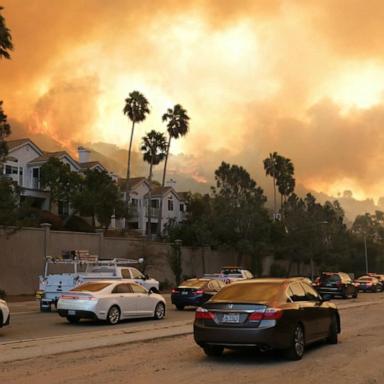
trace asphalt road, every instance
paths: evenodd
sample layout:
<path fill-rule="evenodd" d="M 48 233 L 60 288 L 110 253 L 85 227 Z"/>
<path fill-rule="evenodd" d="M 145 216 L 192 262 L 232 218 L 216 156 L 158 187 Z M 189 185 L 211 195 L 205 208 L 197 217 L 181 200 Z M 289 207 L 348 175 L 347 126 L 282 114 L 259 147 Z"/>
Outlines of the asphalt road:
<path fill-rule="evenodd" d="M 6 342 L 18 340 L 36 339 L 54 336 L 70 335 L 100 331 L 112 327 L 103 322 L 99 322 L 83 320 L 78 324 L 69 324 L 66 319 L 59 316 L 56 311 L 48 313 L 41 313 L 37 302 L 33 301 L 31 302 L 9 303 L 11 314 L 11 325 L 0 330 L 0 344 Z M 176 321 L 193 319 L 194 315 L 194 311 L 192 308 L 181 311 L 177 311 L 173 305 L 171 305 L 169 295 L 164 295 L 167 302 L 167 310 L 166 317 L 161 323 L 170 323 Z M 124 321 L 113 327 L 113 329 L 128 329 L 140 325 L 147 326 L 153 319 L 135 319 Z"/>
<path fill-rule="evenodd" d="M 78 324 L 70 324 L 55 312 L 47 313 L 40 313 L 37 301 L 32 302 L 12 303 L 9 304 L 11 311 L 11 325 L 0 330 L 0 343 L 8 342 L 17 340 L 36 339 L 57 336 L 79 334 L 100 331 L 112 327 L 102 322 L 97 322 L 84 320 Z M 194 312 L 193 308 L 177 311 L 174 306 L 170 304 L 170 295 L 164 295 L 167 302 L 167 313 L 165 318 L 161 323 L 171 323 L 176 321 L 189 320 L 193 320 L 194 316 Z M 336 304 L 341 307 L 355 303 L 362 303 L 375 300 L 384 300 L 384 292 L 380 293 L 361 293 L 357 299 L 341 300 L 335 300 Z M 122 322 L 112 328 L 117 329 L 127 329 L 139 326 L 147 327 L 152 321 L 151 319 L 136 319 Z"/>
<path fill-rule="evenodd" d="M 303 383 L 320 384 L 328 383 L 347 384 L 378 384 L 384 382 L 384 367 L 381 360 L 384 355 L 384 304 L 354 307 L 341 310 L 342 332 L 338 346 L 319 343 L 307 349 L 303 360 L 296 362 L 288 362 L 279 354 L 271 352 L 262 354 L 254 351 L 238 352 L 226 351 L 221 358 L 207 358 L 195 343 L 191 335 L 174 337 L 111 347 L 101 348 L 0 364 L 0 381 L 9 384 L 44 383 L 66 384 L 70 383 L 83 384 L 116 383 L 155 384 L 189 384 L 202 383 L 206 384 L 227 383 L 252 384 L 260 382 L 268 384 L 299 384 Z M 384 294 L 372 295 L 360 295 L 358 302 L 384 298 Z M 184 316 L 193 316 L 190 312 L 179 315 Z M 343 308 L 346 301 L 338 301 Z"/>

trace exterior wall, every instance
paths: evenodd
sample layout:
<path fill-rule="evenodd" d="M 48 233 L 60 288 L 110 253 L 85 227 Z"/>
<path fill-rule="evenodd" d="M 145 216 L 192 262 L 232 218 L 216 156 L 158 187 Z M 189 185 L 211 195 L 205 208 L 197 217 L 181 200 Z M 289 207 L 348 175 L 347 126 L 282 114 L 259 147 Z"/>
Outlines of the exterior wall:
<path fill-rule="evenodd" d="M 10 161 L 6 161 L 4 165 L 10 165 L 14 166 L 17 165 L 18 167 L 23 169 L 23 181 L 22 186 L 28 188 L 32 188 L 32 171 L 30 167 L 26 167 L 28 163 L 37 157 L 41 155 L 32 145 L 28 144 L 20 147 L 9 152 L 9 156 L 16 158 L 19 161 L 16 163 Z M 19 178 L 13 179 L 19 183 Z"/>
<path fill-rule="evenodd" d="M 4 289 L 8 295 L 33 294 L 38 286 L 38 276 L 43 273 L 45 254 L 52 256 L 60 256 L 63 250 L 76 249 L 87 249 L 94 254 L 98 254 L 103 258 L 144 258 L 145 262 L 141 269 L 161 282 L 167 282 L 174 285 L 175 278 L 170 266 L 169 260 L 172 250 L 171 244 L 119 238 L 112 238 L 104 237 L 102 233 L 84 233 L 53 231 L 42 228 L 27 228 L 16 231 L 7 237 L 4 231 L 0 231 L 0 289 Z M 222 265 L 235 263 L 236 257 L 230 253 L 213 251 L 209 248 L 201 248 L 181 247 L 182 276 L 200 276 L 204 273 L 213 273 L 218 271 Z M 201 265 L 204 258 L 204 267 Z M 57 272 L 65 272 L 64 269 Z"/>

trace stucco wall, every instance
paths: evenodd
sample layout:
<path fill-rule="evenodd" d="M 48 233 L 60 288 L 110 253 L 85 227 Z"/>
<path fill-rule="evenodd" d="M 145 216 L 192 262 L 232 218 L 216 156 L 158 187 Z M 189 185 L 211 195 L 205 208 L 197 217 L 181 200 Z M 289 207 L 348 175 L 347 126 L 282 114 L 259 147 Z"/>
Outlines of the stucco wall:
<path fill-rule="evenodd" d="M 161 282 L 174 283 L 175 278 L 170 266 L 169 259 L 172 249 L 170 245 L 166 243 L 151 242 L 121 238 L 112 238 L 104 237 L 102 233 L 84 233 L 51 231 L 43 228 L 25 228 L 7 236 L 4 231 L 0 233 L 0 288 L 5 290 L 9 295 L 32 294 L 38 287 L 38 277 L 43 271 L 45 254 L 53 256 L 60 256 L 63 250 L 78 249 L 88 249 L 91 253 L 100 255 L 104 258 L 130 258 L 137 259 L 142 257 L 145 261 L 144 267 L 146 272 Z M 236 259 L 233 254 L 226 252 L 213 251 L 209 248 L 200 248 L 182 247 L 181 255 L 182 269 L 182 276 L 200 276 L 204 273 L 213 273 L 218 271 L 222 265 L 235 263 Z"/>

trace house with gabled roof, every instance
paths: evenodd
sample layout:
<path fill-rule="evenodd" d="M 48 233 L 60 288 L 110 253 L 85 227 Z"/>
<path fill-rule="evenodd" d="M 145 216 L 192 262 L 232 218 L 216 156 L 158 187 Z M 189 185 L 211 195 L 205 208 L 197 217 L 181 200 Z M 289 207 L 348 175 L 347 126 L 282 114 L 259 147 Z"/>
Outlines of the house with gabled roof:
<path fill-rule="evenodd" d="M 149 217 L 151 224 L 151 234 L 157 234 L 160 205 L 162 205 L 162 209 L 161 232 L 166 231 L 167 226 L 173 223 L 178 223 L 184 220 L 186 210 L 185 201 L 180 197 L 172 186 L 168 186 L 162 187 L 158 184 L 154 182 L 149 183 L 147 179 L 143 177 L 138 177 L 134 178 L 130 178 L 128 185 L 129 191 L 130 213 L 128 220 L 130 227 L 138 230 L 144 234 L 148 233 Z M 126 179 L 119 179 L 119 185 L 123 193 L 124 200 L 126 200 Z M 124 227 L 125 223 L 123 219 L 120 224 Z"/>
<path fill-rule="evenodd" d="M 107 171 L 105 167 L 100 163 L 96 161 L 89 161 L 89 157 L 90 151 L 82 147 L 78 147 L 79 157 L 79 161 L 73 158 L 68 152 L 64 151 L 49 152 L 45 151 L 40 148 L 28 138 L 12 140 L 7 141 L 8 148 L 9 152 L 0 172 L 13 180 L 22 188 L 21 195 L 22 199 L 26 199 L 30 200 L 32 206 L 47 210 L 49 207 L 49 191 L 43 190 L 40 184 L 40 169 L 49 159 L 53 157 L 58 159 L 69 166 L 72 171 L 82 173 L 89 169 L 96 169 L 102 171 Z M 65 216 L 69 211 L 69 207 L 59 203 L 58 209 L 58 213 Z M 110 175 L 114 178 L 116 176 Z"/>

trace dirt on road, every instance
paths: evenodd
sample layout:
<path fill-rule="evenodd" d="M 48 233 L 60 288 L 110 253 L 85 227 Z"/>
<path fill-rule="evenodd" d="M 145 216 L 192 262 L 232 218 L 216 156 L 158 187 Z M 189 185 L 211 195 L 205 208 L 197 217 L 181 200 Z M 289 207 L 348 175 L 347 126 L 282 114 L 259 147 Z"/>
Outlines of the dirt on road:
<path fill-rule="evenodd" d="M 364 307 L 342 311 L 343 332 L 338 345 L 318 344 L 307 349 L 303 360 L 296 362 L 289 362 L 277 353 L 267 353 L 226 351 L 221 358 L 207 358 L 199 347 L 195 345 L 192 336 L 184 336 L 126 345 L 52 356 L 9 363 L 0 364 L 0 382 L 6 384 L 32 384 L 36 383 L 75 384 L 124 383 L 131 384 L 192 384 L 197 383 L 202 384 L 233 383 L 298 384 L 302 383 L 321 384 L 335 383 L 340 384 L 384 384 L 384 366 L 382 360 L 384 356 L 384 307 L 381 303 L 379 306 Z"/>

